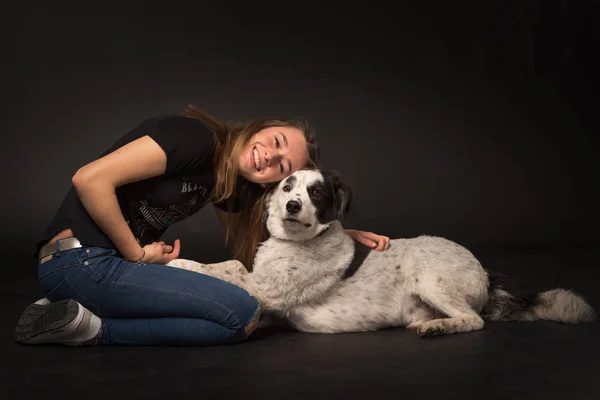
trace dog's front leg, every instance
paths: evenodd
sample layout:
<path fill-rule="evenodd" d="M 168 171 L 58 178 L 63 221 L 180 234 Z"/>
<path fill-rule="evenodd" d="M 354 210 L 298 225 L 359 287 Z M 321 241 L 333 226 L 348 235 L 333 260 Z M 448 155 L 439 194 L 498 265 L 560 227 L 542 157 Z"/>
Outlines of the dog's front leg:
<path fill-rule="evenodd" d="M 234 260 L 229 260 L 224 262 L 209 264 L 203 264 L 195 261 L 183 259 L 176 259 L 169 262 L 167 266 L 184 269 L 204 274 L 227 282 L 240 287 L 244 289 L 255 297 L 255 291 L 251 285 L 251 281 L 247 278 L 248 272 L 241 262 Z"/>
<path fill-rule="evenodd" d="M 206 264 L 191 260 L 185 259 L 175 259 L 166 264 L 168 266 L 202 273 L 210 275 L 212 272 L 217 273 L 224 271 L 228 271 L 232 274 L 246 275 L 248 272 L 241 262 L 234 260 L 230 260 L 218 263 Z"/>
<path fill-rule="evenodd" d="M 203 273 L 205 264 L 200 263 L 196 261 L 186 259 L 182 259 L 178 258 L 171 261 L 166 264 L 166 266 L 193 271 L 195 272 L 199 272 Z"/>
<path fill-rule="evenodd" d="M 223 262 L 208 264 L 202 264 L 202 268 L 204 272 L 210 275 L 214 272 L 215 273 L 219 273 L 223 272 L 228 273 L 235 275 L 245 275 L 249 273 L 242 263 L 236 260 L 229 260 Z"/>

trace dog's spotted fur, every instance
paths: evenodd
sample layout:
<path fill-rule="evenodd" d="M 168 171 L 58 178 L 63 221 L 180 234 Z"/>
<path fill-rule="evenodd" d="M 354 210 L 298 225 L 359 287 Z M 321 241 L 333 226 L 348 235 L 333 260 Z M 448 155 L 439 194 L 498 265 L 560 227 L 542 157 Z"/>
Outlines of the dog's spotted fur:
<path fill-rule="evenodd" d="M 573 323 L 587 322 L 595 319 L 595 312 L 582 298 L 567 290 L 559 289 L 539 294 L 529 299 L 508 292 L 495 280 L 490 283 L 490 277 L 470 251 L 447 239 L 429 236 L 392 240 L 387 251 L 369 251 L 362 263 L 352 262 L 357 244 L 343 231 L 341 221 L 352 200 L 352 192 L 336 174 L 314 170 L 301 170 L 282 181 L 269 196 L 266 208 L 266 225 L 271 237 L 258 248 L 252 273 L 248 273 L 242 264 L 234 260 L 216 264 L 202 264 L 189 260 L 175 259 L 169 265 L 201 272 L 243 287 L 259 300 L 263 310 L 276 313 L 300 331 L 330 333 L 374 330 L 385 327 L 402 326 L 415 329 L 423 336 L 478 330 L 484 326 L 484 319 L 509 320 L 526 320 L 545 319 Z"/>

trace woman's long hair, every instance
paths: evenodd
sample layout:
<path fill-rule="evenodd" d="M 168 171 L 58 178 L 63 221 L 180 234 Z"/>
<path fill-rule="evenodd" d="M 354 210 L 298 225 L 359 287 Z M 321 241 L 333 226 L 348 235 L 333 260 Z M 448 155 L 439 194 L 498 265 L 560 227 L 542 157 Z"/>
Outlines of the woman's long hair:
<path fill-rule="evenodd" d="M 248 270 L 252 270 L 253 261 L 259 244 L 267 238 L 263 217 L 266 197 L 268 190 L 239 176 L 239 157 L 253 136 L 258 132 L 266 128 L 279 126 L 292 127 L 302 131 L 306 140 L 308 153 L 308 164 L 304 167 L 316 167 L 319 159 L 319 151 L 313 129 L 304 119 L 260 119 L 244 122 L 237 121 L 231 122 L 225 122 L 192 105 L 188 105 L 183 112 L 184 116 L 198 119 L 211 129 L 215 136 L 215 144 L 213 162 L 216 178 L 215 186 L 212 195 L 212 202 L 226 201 L 229 216 L 226 222 L 226 242 L 233 241 L 236 259 L 243 263 Z M 239 205 L 240 211 L 232 214 L 234 203 Z"/>

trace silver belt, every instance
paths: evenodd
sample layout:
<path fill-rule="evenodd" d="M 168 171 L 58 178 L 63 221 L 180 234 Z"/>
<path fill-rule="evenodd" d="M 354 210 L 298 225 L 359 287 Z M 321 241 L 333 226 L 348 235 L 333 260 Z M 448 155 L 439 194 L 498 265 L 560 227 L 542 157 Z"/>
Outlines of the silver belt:
<path fill-rule="evenodd" d="M 41 261 L 42 259 L 58 252 L 83 247 L 80 242 L 76 237 L 68 237 L 63 239 L 59 239 L 52 243 L 47 244 L 42 247 L 39 252 L 39 260 Z"/>

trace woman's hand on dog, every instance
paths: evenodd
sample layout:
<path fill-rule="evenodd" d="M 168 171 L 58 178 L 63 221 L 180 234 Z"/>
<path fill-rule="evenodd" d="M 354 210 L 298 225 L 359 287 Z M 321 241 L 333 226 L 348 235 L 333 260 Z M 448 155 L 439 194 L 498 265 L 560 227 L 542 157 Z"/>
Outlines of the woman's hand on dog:
<path fill-rule="evenodd" d="M 179 257 L 180 251 L 180 240 L 176 239 L 173 246 L 167 245 L 164 241 L 156 242 L 144 246 L 144 256 L 141 261 L 146 264 L 155 264 L 166 265 L 170 261 Z"/>
<path fill-rule="evenodd" d="M 374 250 L 379 251 L 387 250 L 389 247 L 390 238 L 385 236 L 379 235 L 372 232 L 353 230 L 347 229 L 344 231 L 356 241 Z"/>

